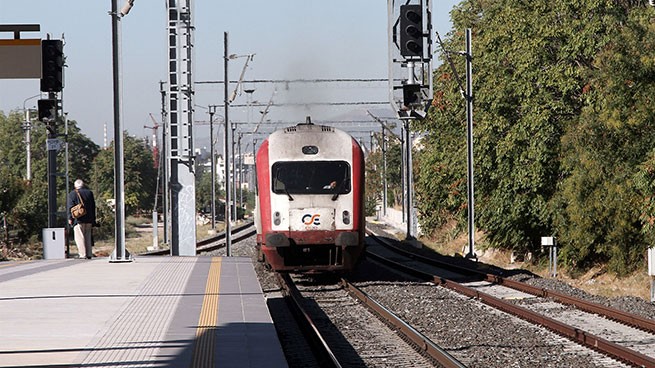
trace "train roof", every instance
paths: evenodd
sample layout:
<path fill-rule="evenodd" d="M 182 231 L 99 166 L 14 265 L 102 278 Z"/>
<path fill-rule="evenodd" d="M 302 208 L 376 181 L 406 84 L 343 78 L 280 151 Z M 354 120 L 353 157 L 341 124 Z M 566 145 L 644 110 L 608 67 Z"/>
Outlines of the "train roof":
<path fill-rule="evenodd" d="M 332 126 L 324 125 L 318 125 L 311 123 L 310 117 L 308 116 L 305 123 L 300 123 L 296 125 L 290 126 L 274 131 L 268 138 L 279 135 L 283 134 L 308 133 L 317 133 L 321 132 L 328 133 L 335 133 L 345 138 L 347 135 L 350 139 L 354 139 L 351 135 L 344 131 L 339 129 Z"/>
<path fill-rule="evenodd" d="M 316 147 L 316 154 L 311 155 L 312 159 L 316 160 L 330 158 L 334 159 L 339 158 L 347 159 L 352 156 L 352 147 L 357 147 L 360 152 L 361 148 L 356 139 L 346 132 L 331 126 L 313 124 L 309 122 L 295 125 L 280 129 L 270 134 L 267 139 L 267 149 L 272 160 L 277 160 L 282 158 L 307 157 L 304 151 L 308 147 Z"/>

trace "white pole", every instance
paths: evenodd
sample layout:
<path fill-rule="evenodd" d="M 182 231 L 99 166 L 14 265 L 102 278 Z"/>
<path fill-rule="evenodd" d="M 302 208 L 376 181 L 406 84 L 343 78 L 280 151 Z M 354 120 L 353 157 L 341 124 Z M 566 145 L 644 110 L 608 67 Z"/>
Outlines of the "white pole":
<path fill-rule="evenodd" d="M 651 302 L 655 304 L 655 247 L 653 247 L 648 249 L 648 273 L 650 277 L 651 285 Z"/>
<path fill-rule="evenodd" d="M 153 232 L 153 241 L 152 246 L 153 250 L 157 250 L 159 248 L 158 245 L 158 213 L 155 209 L 152 214 Z"/>

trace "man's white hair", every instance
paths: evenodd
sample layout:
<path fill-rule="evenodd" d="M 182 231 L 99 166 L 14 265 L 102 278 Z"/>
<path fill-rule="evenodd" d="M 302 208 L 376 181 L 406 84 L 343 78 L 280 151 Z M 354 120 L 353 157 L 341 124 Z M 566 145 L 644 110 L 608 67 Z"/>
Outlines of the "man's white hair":
<path fill-rule="evenodd" d="M 77 179 L 74 183 L 74 185 L 75 189 L 79 189 L 83 187 L 84 185 L 84 184 L 83 180 L 79 179 Z"/>

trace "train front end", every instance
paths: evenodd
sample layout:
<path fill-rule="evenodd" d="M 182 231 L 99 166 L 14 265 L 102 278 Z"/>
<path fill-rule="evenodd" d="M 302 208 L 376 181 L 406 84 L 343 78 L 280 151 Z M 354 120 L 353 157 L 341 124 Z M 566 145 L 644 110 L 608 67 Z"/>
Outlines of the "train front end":
<path fill-rule="evenodd" d="M 364 161 L 362 149 L 349 134 L 331 127 L 310 124 L 298 125 L 274 132 L 262 145 L 257 154 L 257 207 L 256 214 L 257 242 L 261 258 L 272 270 L 286 272 L 335 272 L 352 270 L 363 253 L 364 239 L 363 193 L 364 189 Z"/>

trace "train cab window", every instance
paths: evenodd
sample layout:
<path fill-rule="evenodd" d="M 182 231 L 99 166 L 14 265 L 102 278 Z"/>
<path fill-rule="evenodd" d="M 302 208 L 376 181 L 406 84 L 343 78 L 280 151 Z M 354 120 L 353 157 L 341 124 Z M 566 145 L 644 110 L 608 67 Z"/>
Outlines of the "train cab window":
<path fill-rule="evenodd" d="M 348 194 L 351 190 L 350 164 L 345 161 L 286 161 L 274 163 L 271 170 L 272 178 L 272 189 L 274 193 L 290 195 L 293 194 L 324 194 L 328 195 L 343 194 Z"/>

